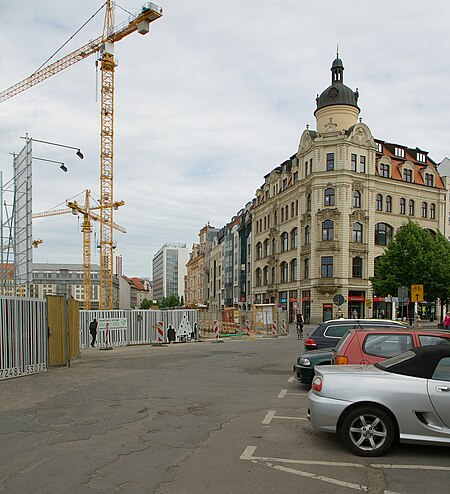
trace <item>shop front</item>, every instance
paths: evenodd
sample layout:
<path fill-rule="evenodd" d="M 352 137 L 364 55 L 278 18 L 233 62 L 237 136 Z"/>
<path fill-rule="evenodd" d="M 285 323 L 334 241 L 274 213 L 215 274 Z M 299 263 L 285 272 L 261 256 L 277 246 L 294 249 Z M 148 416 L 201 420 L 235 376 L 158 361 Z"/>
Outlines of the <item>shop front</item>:
<path fill-rule="evenodd" d="M 295 322 L 296 318 L 296 314 L 298 310 L 297 292 L 296 290 L 293 290 L 289 291 L 289 322 L 291 323 Z"/>
<path fill-rule="evenodd" d="M 392 297 L 380 297 L 374 296 L 373 301 L 373 317 L 379 319 L 393 319 L 392 308 Z"/>
<path fill-rule="evenodd" d="M 365 318 L 365 303 L 366 299 L 365 295 L 365 291 L 350 291 L 349 289 L 348 296 L 348 318 L 352 318 L 354 319 L 361 318 Z"/>
<path fill-rule="evenodd" d="M 301 310 L 304 317 L 304 320 L 306 324 L 310 323 L 311 309 L 311 290 L 304 290 L 302 291 L 301 304 Z"/>
<path fill-rule="evenodd" d="M 331 303 L 324 303 L 323 306 L 323 321 L 327 321 L 333 319 L 333 304 Z"/>

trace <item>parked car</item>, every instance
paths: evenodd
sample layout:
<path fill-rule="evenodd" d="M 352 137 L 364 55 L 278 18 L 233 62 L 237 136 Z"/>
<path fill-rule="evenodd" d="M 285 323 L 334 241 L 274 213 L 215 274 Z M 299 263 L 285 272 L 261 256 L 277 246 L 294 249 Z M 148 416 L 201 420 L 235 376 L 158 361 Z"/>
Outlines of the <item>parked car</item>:
<path fill-rule="evenodd" d="M 354 328 L 359 328 L 379 326 L 384 327 L 405 327 L 404 323 L 398 321 L 379 319 L 337 319 L 323 322 L 318 325 L 310 332 L 305 340 L 304 345 L 304 350 L 313 350 L 323 348 L 333 348 L 347 331 Z"/>
<path fill-rule="evenodd" d="M 372 330 L 357 328 L 349 331 L 346 334 L 332 351 L 332 364 L 373 364 L 402 353 L 414 347 L 450 343 L 450 332 L 440 331 L 432 331 L 413 329 L 399 329 L 395 328 Z"/>
<path fill-rule="evenodd" d="M 338 433 L 345 445 L 354 453 L 360 456 L 378 456 L 387 452 L 395 441 L 450 446 L 450 344 L 413 348 L 399 355 L 372 365 L 336 365 L 316 367 L 312 388 L 308 394 L 308 417 L 314 430 Z"/>
<path fill-rule="evenodd" d="M 342 337 L 348 331 L 354 328 L 374 329 L 393 328 L 407 328 L 404 323 L 388 320 L 360 319 L 341 319 L 324 322 L 320 324 L 312 330 L 305 342 L 305 349 L 309 350 L 301 354 L 297 357 L 297 361 L 294 365 L 293 370 L 296 375 L 297 381 L 311 385 L 314 374 L 314 366 L 331 364 L 332 356 L 332 346 L 338 344 Z"/>

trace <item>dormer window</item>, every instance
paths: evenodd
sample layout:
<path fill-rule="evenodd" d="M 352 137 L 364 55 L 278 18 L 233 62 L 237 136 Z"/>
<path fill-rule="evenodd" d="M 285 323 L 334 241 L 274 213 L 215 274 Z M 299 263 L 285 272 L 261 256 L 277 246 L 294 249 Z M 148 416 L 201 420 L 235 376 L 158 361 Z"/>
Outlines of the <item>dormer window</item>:
<path fill-rule="evenodd" d="M 395 156 L 403 158 L 405 157 L 405 151 L 404 149 L 399 147 L 395 147 L 394 150 L 394 152 Z"/>
<path fill-rule="evenodd" d="M 412 170 L 410 169 L 404 169 L 403 172 L 403 180 L 406 182 L 412 183 Z"/>
<path fill-rule="evenodd" d="M 382 153 L 383 151 L 383 145 L 381 143 L 377 142 L 374 144 L 376 144 L 376 148 L 377 152 Z"/>
<path fill-rule="evenodd" d="M 390 174 L 390 168 L 388 164 L 380 164 L 379 173 L 380 177 L 389 178 Z"/>
<path fill-rule="evenodd" d="M 416 157 L 417 161 L 424 163 L 426 162 L 426 155 L 424 153 L 418 152 L 417 151 Z"/>
<path fill-rule="evenodd" d="M 433 174 L 429 173 L 426 173 L 425 176 L 425 185 L 431 187 L 435 186 L 434 185 L 434 179 Z"/>

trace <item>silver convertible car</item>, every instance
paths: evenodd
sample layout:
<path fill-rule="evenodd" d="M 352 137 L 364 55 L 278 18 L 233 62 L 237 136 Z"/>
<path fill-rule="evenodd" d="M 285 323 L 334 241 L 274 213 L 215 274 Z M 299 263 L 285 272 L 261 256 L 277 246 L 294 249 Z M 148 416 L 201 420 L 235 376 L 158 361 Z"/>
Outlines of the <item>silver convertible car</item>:
<path fill-rule="evenodd" d="M 373 365 L 336 365 L 315 367 L 315 376 L 308 397 L 308 417 L 313 428 L 322 431 L 338 433 L 347 447 L 359 456 L 378 456 L 383 454 L 392 446 L 395 441 L 436 445 L 450 445 L 450 344 L 443 344 L 416 348 Z"/>

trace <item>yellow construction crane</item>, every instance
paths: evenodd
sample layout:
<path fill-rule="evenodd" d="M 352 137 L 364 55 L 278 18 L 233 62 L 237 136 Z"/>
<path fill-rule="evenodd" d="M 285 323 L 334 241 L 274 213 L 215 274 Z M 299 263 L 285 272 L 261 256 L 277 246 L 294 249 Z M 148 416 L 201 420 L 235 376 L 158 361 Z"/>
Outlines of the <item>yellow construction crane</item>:
<path fill-rule="evenodd" d="M 0 103 L 43 81 L 91 55 L 98 52 L 101 65 L 101 139 L 100 162 L 100 204 L 99 208 L 101 220 L 100 225 L 100 309 L 112 309 L 113 272 L 112 268 L 113 254 L 113 212 L 118 203 L 114 201 L 113 177 L 114 100 L 114 74 L 116 63 L 114 56 L 114 43 L 137 30 L 141 34 L 147 34 L 149 30 L 149 24 L 162 16 L 162 9 L 153 3 L 145 3 L 140 10 L 129 17 L 128 21 L 118 26 L 114 26 L 114 13 L 112 0 L 106 0 L 106 8 L 103 35 L 81 47 L 70 54 L 36 72 L 29 77 L 0 93 Z"/>
<path fill-rule="evenodd" d="M 39 218 L 71 213 L 75 215 L 82 214 L 83 218 L 82 230 L 83 236 L 83 289 L 84 293 L 83 300 L 83 310 L 91 310 L 91 300 L 92 296 L 91 283 L 91 241 L 92 225 L 91 220 L 98 221 L 101 225 L 103 221 L 102 217 L 93 211 L 100 209 L 100 206 L 91 208 L 90 203 L 91 196 L 89 190 L 84 190 L 85 202 L 84 206 L 80 206 L 77 201 L 66 201 L 66 204 L 69 209 L 55 209 L 46 211 L 39 213 L 33 213 L 32 218 Z M 113 222 L 112 228 L 122 233 L 127 233 L 125 228 Z M 33 241 L 33 246 L 36 247 L 43 242 L 41 239 Z M 116 207 L 123 205 L 123 201 L 119 201 L 113 205 Z"/>

